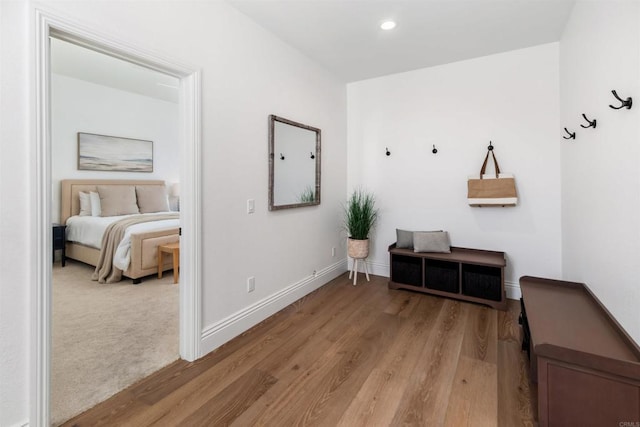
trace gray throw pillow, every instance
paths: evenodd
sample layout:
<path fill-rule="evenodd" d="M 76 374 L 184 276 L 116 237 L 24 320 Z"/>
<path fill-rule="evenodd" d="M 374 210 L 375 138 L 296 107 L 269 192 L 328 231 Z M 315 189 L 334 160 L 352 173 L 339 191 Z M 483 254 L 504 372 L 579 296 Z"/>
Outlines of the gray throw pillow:
<path fill-rule="evenodd" d="M 451 252 L 448 232 L 444 231 L 433 231 L 429 232 L 413 232 L 413 240 L 414 252 L 434 252 L 449 253 Z"/>
<path fill-rule="evenodd" d="M 396 243 L 396 248 L 404 248 L 413 249 L 413 231 L 402 230 L 400 229 L 396 229 L 397 238 Z"/>

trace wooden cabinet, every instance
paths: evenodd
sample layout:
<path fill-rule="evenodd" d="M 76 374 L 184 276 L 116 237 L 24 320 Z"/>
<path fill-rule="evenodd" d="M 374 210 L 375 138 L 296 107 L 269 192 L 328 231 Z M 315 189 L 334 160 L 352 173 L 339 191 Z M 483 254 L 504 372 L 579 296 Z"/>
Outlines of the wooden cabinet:
<path fill-rule="evenodd" d="M 398 249 L 395 243 L 389 247 L 391 274 L 390 273 L 389 289 L 406 289 L 473 302 L 485 304 L 501 310 L 507 310 L 506 297 L 504 289 L 504 269 L 506 265 L 504 252 L 490 251 L 455 247 L 451 247 L 451 253 L 417 253 L 410 249 Z"/>
<path fill-rule="evenodd" d="M 640 420 L 640 349 L 584 284 L 525 276 L 520 279 L 522 294 L 522 310 L 521 320 L 524 330 L 523 346 L 529 350 L 532 379 L 538 382 L 538 420 L 540 426 L 635 426 Z"/>

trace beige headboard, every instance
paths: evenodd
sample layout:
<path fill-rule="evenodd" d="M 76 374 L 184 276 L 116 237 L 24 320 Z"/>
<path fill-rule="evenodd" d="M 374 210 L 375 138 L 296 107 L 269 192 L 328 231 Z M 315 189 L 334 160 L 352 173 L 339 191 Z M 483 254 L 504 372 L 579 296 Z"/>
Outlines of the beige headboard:
<path fill-rule="evenodd" d="M 97 191 L 97 185 L 115 185 L 158 186 L 166 186 L 165 181 L 161 180 L 127 180 L 71 179 L 71 180 L 61 180 L 61 203 L 60 222 L 64 225 L 69 217 L 74 215 L 78 215 L 80 211 L 79 192 L 84 191 L 84 192 Z"/>

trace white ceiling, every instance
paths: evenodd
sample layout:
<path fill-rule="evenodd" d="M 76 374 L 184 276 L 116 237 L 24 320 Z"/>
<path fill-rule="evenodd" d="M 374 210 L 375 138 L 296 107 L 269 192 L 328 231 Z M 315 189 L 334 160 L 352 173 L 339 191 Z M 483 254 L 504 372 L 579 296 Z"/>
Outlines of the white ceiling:
<path fill-rule="evenodd" d="M 350 82 L 483 56 L 558 41 L 574 4 L 574 0 L 432 0 L 396 1 L 350 0 L 228 0 L 231 5 L 280 38 L 345 81 Z M 397 22 L 397 27 L 389 32 L 381 30 L 379 24 L 389 18 Z"/>
<path fill-rule="evenodd" d="M 382 0 L 227 0 L 230 4 L 284 41 L 346 82 L 355 81 L 493 54 L 559 40 L 575 0 Z M 57 39 L 51 38 L 51 72 L 172 102 L 178 102 L 178 79 L 128 62 Z M 380 22 L 391 18 L 398 23 L 394 30 L 384 31 L 379 28 Z"/>
<path fill-rule="evenodd" d="M 55 38 L 51 38 L 51 71 L 54 73 L 142 95 L 176 103 L 178 102 L 178 91 L 179 79 L 138 65 Z"/>

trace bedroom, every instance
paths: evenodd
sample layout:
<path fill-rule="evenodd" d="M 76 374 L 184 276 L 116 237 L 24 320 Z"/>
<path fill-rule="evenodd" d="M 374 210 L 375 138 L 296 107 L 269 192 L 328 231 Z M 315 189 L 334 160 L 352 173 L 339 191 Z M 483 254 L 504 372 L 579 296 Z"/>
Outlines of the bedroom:
<path fill-rule="evenodd" d="M 54 11 L 107 32 L 113 25 L 121 36 L 149 49 L 199 65 L 203 68 L 203 161 L 209 166 L 203 172 L 204 193 L 203 208 L 203 253 L 212 265 L 203 265 L 203 327 L 208 348 L 214 347 L 218 322 L 322 268 L 333 264 L 330 247 L 344 248 L 337 234 L 339 204 L 347 193 L 347 169 L 355 179 L 367 161 L 348 155 L 345 87 L 325 72 L 227 6 L 201 4 L 190 9 L 168 6 L 164 9 L 143 8 L 127 10 L 103 4 L 76 7 L 73 11 L 51 2 Z M 552 150 L 532 150 L 521 154 L 539 171 L 549 171 L 557 176 L 552 190 L 560 193 L 547 197 L 545 185 L 536 185 L 539 200 L 525 199 L 548 216 L 538 230 L 552 230 L 551 251 L 527 253 L 527 260 L 547 253 L 551 259 L 543 259 L 535 273 L 550 276 L 560 273 L 591 283 L 628 330 L 638 338 L 637 315 L 632 305 L 639 300 L 634 280 L 638 269 L 631 256 L 637 253 L 637 167 L 636 145 L 637 137 L 636 110 L 602 119 L 607 144 L 592 140 L 597 133 L 582 132 L 573 146 L 560 139 L 563 126 L 577 125 L 583 109 L 605 109 L 612 102 L 610 89 L 637 96 L 638 43 L 635 5 L 624 4 L 618 8 L 599 10 L 597 5 L 575 7 L 571 22 L 554 54 L 552 46 L 538 49 L 558 72 L 558 78 L 535 84 L 556 91 L 552 99 L 538 99 L 537 110 L 555 109 L 557 119 L 544 125 Z M 3 224 L 13 245 L 3 244 L 3 293 L 12 303 L 2 313 L 16 320 L 6 334 L 6 370 L 17 372 L 6 377 L 13 394 L 2 396 L 3 412 L 11 424 L 28 418 L 30 395 L 29 339 L 34 322 L 30 315 L 33 302 L 29 285 L 36 274 L 23 255 L 35 253 L 34 244 L 20 239 L 22 233 L 35 234 L 23 212 L 33 212 L 34 202 L 24 194 L 34 194 L 33 144 L 13 144 L 9 141 L 33 141 L 29 74 L 34 65 L 26 42 L 10 34 L 18 34 L 27 41 L 33 10 L 26 6 L 3 4 L 3 35 L 14 44 L 3 46 L 3 58 L 7 55 L 20 60 L 3 64 L 3 77 L 17 82 L 5 92 L 15 100 L 3 121 L 2 168 L 3 200 L 15 200 L 20 208 L 3 214 Z M 265 206 L 265 116 L 275 111 L 323 129 L 323 168 L 334 172 L 323 175 L 323 202 L 318 210 L 286 213 L 273 219 L 260 212 L 251 217 L 243 214 L 247 198 L 255 198 L 258 206 Z M 584 164 L 592 165 L 602 186 L 609 185 L 622 191 L 600 191 L 607 201 L 594 203 L 578 181 L 587 175 Z M 524 174 L 508 141 L 516 141 L 515 136 L 494 143 L 517 178 Z M 386 160 L 384 146 L 372 145 L 369 162 L 379 162 L 379 169 L 395 171 L 393 155 Z M 291 249 L 298 235 L 288 229 L 303 230 L 308 222 L 329 225 L 306 231 L 314 242 L 298 250 Z M 502 63 L 519 55 L 534 60 L 533 51 L 519 51 L 509 57 L 483 59 L 498 71 Z M 448 145 L 435 140 L 443 157 L 426 157 L 437 167 L 444 167 Z M 435 105 L 463 98 L 464 93 L 433 94 Z M 514 72 L 515 99 L 521 90 L 530 90 L 531 83 Z M 475 110 L 476 122 L 493 123 L 500 130 L 510 123 L 491 114 L 485 122 Z M 451 180 L 460 183 L 477 162 L 478 152 L 470 153 L 462 176 Z M 475 75 L 476 63 L 456 64 L 463 77 Z M 524 233 L 508 234 L 498 229 L 494 233 L 520 240 L 520 248 L 528 246 Z M 256 292 L 248 296 L 244 290 L 247 276 L 256 276 Z M 166 34 L 155 29 L 168 23 L 180 30 Z M 252 247 L 263 256 L 246 258 L 244 247 Z M 463 122 L 447 123 L 454 130 L 475 114 L 465 114 Z M 473 136 L 483 151 L 489 138 Z M 595 38 L 587 28 L 604 26 Z M 392 243 L 388 234 L 377 239 L 380 244 Z M 600 264 L 595 254 L 608 254 L 606 263 Z M 392 151 L 404 156 L 409 152 L 396 145 Z M 519 136 L 540 128 L 530 124 Z M 513 283 L 521 273 L 514 263 Z M 487 247 L 487 240 L 477 240 L 477 246 Z M 599 25 L 598 16 L 612 16 Z M 515 107 L 509 113 L 527 116 Z M 385 265 L 384 252 L 375 261 Z M 405 203 L 412 199 L 396 193 Z M 629 25 L 612 25 L 629 19 Z M 298 258 L 295 264 L 281 261 Z M 489 223 L 497 229 L 500 220 Z M 547 167 L 548 156 L 555 164 Z M 221 264 L 229 268 L 216 272 Z M 273 82 L 286 82 L 276 88 Z M 305 79 L 297 76 L 304 69 Z"/>
<path fill-rule="evenodd" d="M 162 230 L 171 229 L 167 237 L 155 236 L 152 255 L 137 252 L 147 248 L 147 243 L 132 241 L 131 249 L 117 251 L 124 274 L 120 282 L 108 264 L 101 270 L 102 285 L 91 279 L 100 256 L 89 248 L 100 247 L 100 234 L 93 235 L 90 221 L 98 221 L 98 227 L 106 226 L 90 212 L 73 212 L 82 216 L 70 217 L 74 206 L 81 209 L 78 193 L 81 188 L 88 200 L 90 191 L 97 191 L 96 186 L 87 186 L 90 181 L 100 182 L 105 192 L 109 187 L 104 184 L 120 181 L 146 183 L 135 187 L 137 192 L 146 190 L 147 206 L 136 200 L 140 212 L 159 219 L 154 211 L 178 210 L 178 200 L 173 189 L 179 187 L 180 163 L 177 79 L 52 37 L 51 43 L 52 179 L 52 222 L 66 225 L 66 265 L 63 269 L 60 261 L 54 262 L 52 284 L 52 391 L 51 418 L 55 424 L 104 399 L 120 389 L 179 358 L 178 315 L 179 289 L 169 280 L 160 281 L 147 276 L 156 272 L 156 245 L 178 241 L 178 218 L 133 226 Z M 98 170 L 101 166 L 80 164 L 79 155 L 85 151 L 84 139 L 95 134 L 132 138 L 120 140 L 121 146 L 113 155 L 127 154 L 138 141 L 151 154 L 151 165 L 143 165 L 146 171 Z M 100 147 L 114 143 L 110 137 L 93 143 Z M 143 286 L 126 291 L 132 282 L 144 280 Z M 140 354 L 153 352 L 154 358 L 141 358 Z M 153 179 L 164 184 L 147 186 Z M 171 263 L 171 257 L 165 255 L 165 264 Z M 124 265 L 139 266 L 130 271 Z M 146 305 L 148 310 L 134 309 Z M 56 257 L 61 258 L 61 251 L 56 251 Z M 80 239 L 81 244 L 69 244 Z M 117 169 L 131 168 L 117 165 Z M 125 371 L 117 366 L 128 366 Z"/>

